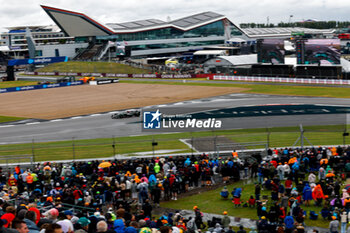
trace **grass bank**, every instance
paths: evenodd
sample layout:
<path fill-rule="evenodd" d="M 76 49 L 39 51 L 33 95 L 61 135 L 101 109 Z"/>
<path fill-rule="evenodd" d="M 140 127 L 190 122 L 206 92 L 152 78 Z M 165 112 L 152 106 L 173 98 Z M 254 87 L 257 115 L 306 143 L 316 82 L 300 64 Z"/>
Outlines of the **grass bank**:
<path fill-rule="evenodd" d="M 112 73 L 133 74 L 138 74 L 149 73 L 149 70 L 139 68 L 135 68 L 131 66 L 112 62 L 92 62 L 72 61 L 67 62 L 54 63 L 42 68 L 35 70 L 38 72 L 70 72 L 93 73 Z"/>
<path fill-rule="evenodd" d="M 76 137 L 66 141 L 50 142 L 37 142 L 22 144 L 18 144 L 0 145 L 0 155 L 19 155 L 28 154 L 30 155 L 34 153 L 36 161 L 50 161 L 54 160 L 110 157 L 116 154 L 122 154 L 132 156 L 139 152 L 148 152 L 152 156 L 152 142 L 154 141 L 159 144 L 153 148 L 156 150 L 178 150 L 172 153 L 190 153 L 193 151 L 179 139 L 188 139 L 189 142 L 193 141 L 196 147 L 196 143 L 211 143 L 209 147 L 213 152 L 216 149 L 214 141 L 220 143 L 219 139 L 221 137 L 234 143 L 239 143 L 265 141 L 271 147 L 291 147 L 300 135 L 299 127 L 277 127 L 275 128 L 269 128 L 230 130 L 210 132 L 177 133 L 126 137 L 106 138 L 83 140 L 78 140 Z M 304 127 L 305 132 L 304 134 L 313 145 L 339 145 L 343 144 L 343 139 L 344 125 L 331 126 L 316 126 Z M 245 146 L 246 149 L 261 148 L 265 148 L 264 144 L 252 147 Z M 231 150 L 234 148 L 226 148 L 226 150 Z M 300 142 L 295 146 L 300 146 Z M 154 153 L 157 156 L 161 154 Z M 304 145 L 308 145 L 306 141 Z"/>
<path fill-rule="evenodd" d="M 227 211 L 229 216 L 239 217 L 241 218 L 258 219 L 257 214 L 256 208 L 243 207 L 239 207 L 235 208 L 231 200 L 221 198 L 220 193 L 222 188 L 218 188 L 218 189 L 202 192 L 198 194 L 181 198 L 176 201 L 170 201 L 161 203 L 161 207 L 176 209 L 180 209 L 193 210 L 193 206 L 198 206 L 202 212 L 209 213 L 217 214 L 221 214 L 225 211 Z M 325 221 L 320 215 L 321 207 L 317 207 L 312 204 L 311 206 L 301 206 L 307 214 L 305 221 L 306 226 L 310 226 L 328 228 L 329 224 L 328 220 Z M 241 200 L 243 202 L 247 201 L 252 194 L 254 197 L 254 182 L 251 180 L 248 182 L 245 180 L 227 186 L 230 192 L 236 187 L 240 187 L 243 188 Z M 312 210 L 319 214 L 318 220 L 309 220 L 309 214 L 310 210 Z M 270 196 L 271 191 L 264 190 L 261 192 L 261 196 L 266 195 Z M 273 204 L 273 201 L 269 200 L 266 205 L 269 206 Z M 230 198 L 233 196 L 230 193 Z"/>
<path fill-rule="evenodd" d="M 0 123 L 3 123 L 16 121 L 27 119 L 25 118 L 18 117 L 4 116 L 0 116 Z"/>
<path fill-rule="evenodd" d="M 0 82 L 0 88 L 6 88 L 15 87 L 26 86 L 33 85 L 37 85 L 37 82 L 35 81 L 8 81 L 4 82 Z"/>

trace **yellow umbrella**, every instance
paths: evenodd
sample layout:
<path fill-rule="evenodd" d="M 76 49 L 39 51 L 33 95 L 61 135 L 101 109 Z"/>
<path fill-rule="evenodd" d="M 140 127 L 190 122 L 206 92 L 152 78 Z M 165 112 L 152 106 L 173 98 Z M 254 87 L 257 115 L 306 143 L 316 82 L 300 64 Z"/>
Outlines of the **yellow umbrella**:
<path fill-rule="evenodd" d="M 100 163 L 98 167 L 101 168 L 106 168 L 111 166 L 113 165 L 109 162 L 104 162 Z"/>

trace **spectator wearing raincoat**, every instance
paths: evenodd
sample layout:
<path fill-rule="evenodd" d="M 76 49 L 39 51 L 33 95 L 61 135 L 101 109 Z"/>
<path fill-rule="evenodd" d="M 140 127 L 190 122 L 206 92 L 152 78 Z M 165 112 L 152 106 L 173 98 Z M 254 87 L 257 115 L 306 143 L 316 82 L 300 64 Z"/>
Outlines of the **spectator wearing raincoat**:
<path fill-rule="evenodd" d="M 312 192 L 311 188 L 308 183 L 306 183 L 303 189 L 303 199 L 305 203 L 305 205 L 309 206 L 310 204 L 310 200 L 312 200 Z"/>
<path fill-rule="evenodd" d="M 160 171 L 160 167 L 158 163 L 156 163 L 154 167 L 154 171 L 157 175 Z"/>
<path fill-rule="evenodd" d="M 321 205 L 323 199 L 325 198 L 324 195 L 322 188 L 320 184 L 317 184 L 312 193 L 312 196 L 315 201 L 316 201 L 316 205 L 319 206 Z"/>

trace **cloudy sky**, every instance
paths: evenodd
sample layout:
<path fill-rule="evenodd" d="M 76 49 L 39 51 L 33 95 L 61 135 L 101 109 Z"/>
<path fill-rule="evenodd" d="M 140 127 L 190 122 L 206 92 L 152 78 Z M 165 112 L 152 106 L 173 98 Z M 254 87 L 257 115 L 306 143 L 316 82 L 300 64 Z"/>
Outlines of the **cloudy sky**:
<path fill-rule="evenodd" d="M 350 6 L 350 1 L 346 0 L 310 0 L 306 1 L 294 0 L 190 0 L 89 0 L 0 0 L 0 31 L 5 31 L 7 26 L 38 25 L 44 25 L 53 24 L 53 22 L 40 7 L 40 5 L 50 6 L 84 13 L 94 19 L 102 23 L 124 22 L 144 19 L 157 18 L 162 20 L 166 20 L 168 16 L 173 20 L 185 16 L 206 11 L 212 11 L 226 15 L 231 21 L 238 24 L 244 22 L 266 23 L 268 16 L 271 23 L 277 23 L 282 21 L 288 22 L 290 15 L 293 15 L 292 21 L 300 21 L 304 19 L 350 21 L 348 10 Z"/>

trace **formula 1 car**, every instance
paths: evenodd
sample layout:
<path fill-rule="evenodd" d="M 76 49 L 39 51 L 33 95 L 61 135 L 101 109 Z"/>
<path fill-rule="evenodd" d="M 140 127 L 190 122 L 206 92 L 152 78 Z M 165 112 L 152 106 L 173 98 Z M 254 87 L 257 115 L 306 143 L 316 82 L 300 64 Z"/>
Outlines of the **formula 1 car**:
<path fill-rule="evenodd" d="M 140 110 L 138 109 L 130 109 L 128 110 L 122 111 L 112 114 L 111 117 L 113 119 L 120 119 L 124 118 L 139 117 L 140 115 Z"/>

